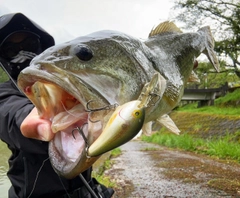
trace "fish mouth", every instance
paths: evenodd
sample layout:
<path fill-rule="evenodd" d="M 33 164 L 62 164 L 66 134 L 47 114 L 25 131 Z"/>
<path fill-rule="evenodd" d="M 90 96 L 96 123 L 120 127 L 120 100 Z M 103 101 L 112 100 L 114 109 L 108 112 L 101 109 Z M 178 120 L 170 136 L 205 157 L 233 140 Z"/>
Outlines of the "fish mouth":
<path fill-rule="evenodd" d="M 83 171 L 99 157 L 89 158 L 86 153 L 89 145 L 95 141 L 102 132 L 102 123 L 99 117 L 107 112 L 97 112 L 99 115 L 92 115 L 97 114 L 88 109 L 91 103 L 91 101 L 85 104 L 82 103 L 57 85 L 36 81 L 34 84 L 27 88 L 28 92 L 25 92 L 29 98 L 34 98 L 32 100 L 38 110 L 40 117 L 50 121 L 52 131 L 55 135 L 49 144 L 49 154 L 51 163 L 53 167 L 58 174 L 68 178 L 74 176 L 76 170 L 76 174 Z"/>
<path fill-rule="evenodd" d="M 51 128 L 54 135 L 53 139 L 49 143 L 49 155 L 52 166 L 58 174 L 66 178 L 73 178 L 90 167 L 99 157 L 87 157 L 87 148 L 102 134 L 104 119 L 112 114 L 115 107 L 109 108 L 109 103 L 97 94 L 93 95 L 88 94 L 84 95 L 80 93 L 71 92 L 62 88 L 62 85 L 57 84 L 41 76 L 30 77 L 26 74 L 21 74 L 18 80 L 18 84 L 20 88 L 32 102 L 36 107 L 41 118 L 51 122 Z M 98 111 L 99 107 L 103 107 L 108 106 L 107 110 L 103 109 Z"/>

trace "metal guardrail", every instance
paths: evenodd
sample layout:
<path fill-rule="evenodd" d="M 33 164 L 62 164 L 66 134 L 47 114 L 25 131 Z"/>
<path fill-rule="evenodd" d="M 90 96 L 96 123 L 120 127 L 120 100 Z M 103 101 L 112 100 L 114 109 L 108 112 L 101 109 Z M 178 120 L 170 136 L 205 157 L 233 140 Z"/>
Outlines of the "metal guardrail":
<path fill-rule="evenodd" d="M 183 96 L 181 100 L 182 101 L 199 101 L 199 106 L 209 105 L 213 105 L 215 99 L 221 96 L 223 96 L 228 92 L 229 88 L 227 83 L 221 87 L 217 88 L 209 89 L 185 89 L 184 92 Z"/>

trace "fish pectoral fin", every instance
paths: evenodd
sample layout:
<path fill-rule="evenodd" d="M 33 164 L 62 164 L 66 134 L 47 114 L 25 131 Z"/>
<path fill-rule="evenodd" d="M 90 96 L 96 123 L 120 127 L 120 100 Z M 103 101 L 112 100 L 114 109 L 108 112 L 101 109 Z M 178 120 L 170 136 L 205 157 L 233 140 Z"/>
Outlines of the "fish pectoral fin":
<path fill-rule="evenodd" d="M 161 99 L 164 93 L 166 88 L 166 83 L 167 85 L 165 78 L 158 72 L 156 72 L 148 84 L 147 82 L 143 88 L 138 100 L 142 101 L 141 102 L 139 106 L 140 107 L 144 107 L 155 106 Z"/>
<path fill-rule="evenodd" d="M 142 128 L 142 133 L 147 136 L 150 136 L 152 133 L 152 121 L 145 123 Z"/>
<path fill-rule="evenodd" d="M 192 71 L 188 79 L 188 82 L 195 82 L 200 83 L 200 80 L 196 73 L 193 71 Z"/>
<path fill-rule="evenodd" d="M 214 39 L 213 37 L 209 26 L 206 26 L 201 28 L 197 31 L 205 36 L 205 50 L 203 52 L 208 58 L 211 63 L 214 67 L 217 72 L 221 71 L 220 70 L 219 63 L 216 55 L 214 51 Z"/>
<path fill-rule="evenodd" d="M 163 115 L 156 120 L 159 124 L 165 127 L 171 131 L 172 132 L 178 135 L 179 135 L 180 131 L 181 132 L 175 124 L 173 120 L 166 114 Z"/>

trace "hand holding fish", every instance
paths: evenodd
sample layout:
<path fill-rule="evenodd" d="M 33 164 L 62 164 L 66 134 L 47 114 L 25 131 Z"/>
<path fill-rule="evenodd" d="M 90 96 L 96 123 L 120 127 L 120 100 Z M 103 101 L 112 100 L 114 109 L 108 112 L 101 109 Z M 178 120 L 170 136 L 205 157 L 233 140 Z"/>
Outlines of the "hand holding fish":
<path fill-rule="evenodd" d="M 40 118 L 38 112 L 36 108 L 33 108 L 33 109 L 29 114 L 23 121 L 20 128 L 22 133 L 25 137 L 30 138 L 36 139 L 44 141 L 49 141 L 53 139 L 54 135 L 54 134 L 51 129 L 51 122 L 47 120 L 43 119 Z"/>

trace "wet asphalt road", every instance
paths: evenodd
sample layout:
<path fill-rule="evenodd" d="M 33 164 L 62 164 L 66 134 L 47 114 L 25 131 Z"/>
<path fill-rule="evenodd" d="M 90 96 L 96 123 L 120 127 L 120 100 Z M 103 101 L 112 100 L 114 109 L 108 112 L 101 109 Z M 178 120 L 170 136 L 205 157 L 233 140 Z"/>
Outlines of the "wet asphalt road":
<path fill-rule="evenodd" d="M 234 195 L 218 190 L 213 189 L 208 187 L 207 182 L 210 178 L 204 172 L 198 171 L 194 171 L 194 167 L 186 167 L 182 166 L 183 172 L 193 172 L 193 178 L 199 180 L 186 181 L 187 177 L 184 177 L 180 179 L 174 179 L 167 177 L 165 173 L 168 171 L 174 172 L 175 168 L 171 168 L 167 166 L 161 166 L 165 161 L 170 163 L 174 160 L 186 161 L 191 164 L 191 160 L 198 161 L 207 166 L 211 166 L 211 164 L 215 164 L 216 168 L 222 166 L 219 162 L 216 162 L 210 158 L 202 159 L 201 156 L 193 155 L 190 153 L 182 152 L 177 150 L 169 149 L 153 144 L 142 142 L 143 141 L 134 140 L 120 147 L 122 151 L 122 154 L 116 158 L 112 159 L 114 163 L 111 169 L 105 171 L 105 174 L 111 178 L 111 180 L 117 184 L 115 191 L 114 198 L 192 198 L 229 198 L 238 197 L 238 195 Z M 237 172 L 240 173 L 240 167 L 235 167 Z M 148 148 L 148 151 L 145 149 Z"/>

